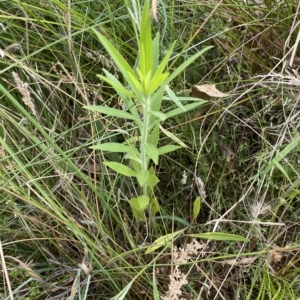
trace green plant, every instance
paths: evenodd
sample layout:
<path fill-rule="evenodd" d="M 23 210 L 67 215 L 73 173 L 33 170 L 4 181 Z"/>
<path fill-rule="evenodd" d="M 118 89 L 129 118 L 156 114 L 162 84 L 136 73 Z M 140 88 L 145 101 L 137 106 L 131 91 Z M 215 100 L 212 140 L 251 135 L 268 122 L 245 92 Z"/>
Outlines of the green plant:
<path fill-rule="evenodd" d="M 122 118 L 132 121 L 136 126 L 138 131 L 136 139 L 128 139 L 123 143 L 102 143 L 91 148 L 103 151 L 125 153 L 124 158 L 130 161 L 131 167 L 122 163 L 110 161 L 103 164 L 122 175 L 136 178 L 141 189 L 140 195 L 129 200 L 133 214 L 137 220 L 141 221 L 145 220 L 145 209 L 149 208 L 149 204 L 152 209 L 150 213 L 155 214 L 159 209 L 158 203 L 153 193 L 153 189 L 159 181 L 152 166 L 150 164 L 150 160 L 157 166 L 160 155 L 173 151 L 181 147 L 177 145 L 158 146 L 159 138 L 159 127 L 161 122 L 169 118 L 203 105 L 207 101 L 201 100 L 183 105 L 180 100 L 187 100 L 192 98 L 177 98 L 168 85 L 171 81 L 206 51 L 210 49 L 210 46 L 193 55 L 172 72 L 167 69 L 167 65 L 172 54 L 175 42 L 170 48 L 159 63 L 159 47 L 160 39 L 158 34 L 152 40 L 149 0 L 145 0 L 143 10 L 139 9 L 139 3 L 133 1 L 133 11 L 127 6 L 136 34 L 139 55 L 136 69 L 131 67 L 125 59 L 105 36 L 94 30 L 96 35 L 109 54 L 126 81 L 128 87 L 124 85 L 113 75 L 104 69 L 105 76 L 97 75 L 104 81 L 109 84 L 115 89 L 125 105 L 127 110 L 121 110 L 105 106 L 84 106 L 89 110 L 114 117 Z M 165 113 L 161 109 L 162 103 L 165 93 L 178 107 Z"/>

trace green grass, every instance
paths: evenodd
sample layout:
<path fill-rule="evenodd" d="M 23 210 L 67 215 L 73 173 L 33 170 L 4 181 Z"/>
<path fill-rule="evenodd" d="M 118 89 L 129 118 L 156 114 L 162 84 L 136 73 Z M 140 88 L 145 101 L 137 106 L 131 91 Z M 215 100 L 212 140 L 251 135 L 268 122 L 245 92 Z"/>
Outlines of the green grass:
<path fill-rule="evenodd" d="M 299 270 L 299 144 L 299 45 L 297 39 L 299 28 L 299 5 L 297 0 L 252 2 L 225 0 L 217 8 L 215 2 L 171 1 L 160 2 L 158 9 L 158 22 L 153 24 L 153 30 L 161 33 L 162 58 L 173 42 L 178 40 L 168 66 L 173 70 L 189 57 L 209 45 L 215 46 L 194 63 L 172 83 L 172 88 L 179 96 L 189 96 L 193 84 L 216 84 L 218 89 L 230 96 L 223 98 L 211 98 L 212 108 L 203 116 L 195 110 L 168 120 L 161 125 L 188 147 L 163 156 L 156 169 L 160 182 L 155 191 L 160 204 L 160 211 L 155 220 L 147 219 L 146 223 L 135 221 L 127 201 L 138 194 L 138 186 L 135 181 L 118 176 L 104 167 L 104 161 L 121 161 L 120 154 L 92 151 L 89 147 L 101 141 L 121 142 L 137 134 L 133 125 L 121 119 L 89 113 L 83 106 L 95 104 L 121 108 L 121 103 L 113 89 L 96 77 L 106 68 L 124 83 L 123 78 L 91 30 L 98 30 L 115 45 L 133 67 L 138 56 L 134 30 L 123 1 L 35 1 L 0 1 L 1 20 L 0 101 L 0 250 L 2 274 L 0 299 L 158 299 L 167 294 L 170 275 L 178 268 L 186 275 L 188 283 L 181 287 L 183 299 L 300 299 Z M 210 241 L 197 239 L 204 246 L 178 266 L 176 246 L 187 253 L 191 238 L 183 234 L 171 240 L 171 246 L 146 254 L 147 247 L 158 238 L 183 229 L 188 234 L 211 232 L 224 232 L 248 238 L 249 242 Z M 200 215 L 193 221 L 193 202 L 200 195 L 202 199 Z M 23 102 L 22 81 L 24 90 L 29 90 L 35 113 Z M 161 131 L 161 146 L 170 143 L 171 138 Z M 169 110 L 171 103 L 164 100 L 162 109 Z M 205 184 L 205 199 L 198 179 Z M 18 88 L 13 72 L 17 73 L 20 81 Z M 187 175 L 186 184 L 181 183 L 184 171 Z"/>

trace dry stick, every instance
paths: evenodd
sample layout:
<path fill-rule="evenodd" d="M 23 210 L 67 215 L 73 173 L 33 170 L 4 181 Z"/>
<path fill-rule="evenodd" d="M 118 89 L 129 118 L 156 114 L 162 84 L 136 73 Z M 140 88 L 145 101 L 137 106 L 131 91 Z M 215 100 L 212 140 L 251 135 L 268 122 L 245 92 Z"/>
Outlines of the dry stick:
<path fill-rule="evenodd" d="M 157 13 L 157 0 L 152 0 L 150 15 L 152 19 L 153 19 L 157 22 L 158 22 Z"/>
<path fill-rule="evenodd" d="M 8 291 L 9 291 L 10 299 L 13 300 L 14 300 L 13 293 L 11 288 L 10 281 L 7 270 L 5 260 L 2 246 L 2 242 L 0 240 L 0 253 L 2 264 L 3 273 L 4 273 L 6 279 Z"/>

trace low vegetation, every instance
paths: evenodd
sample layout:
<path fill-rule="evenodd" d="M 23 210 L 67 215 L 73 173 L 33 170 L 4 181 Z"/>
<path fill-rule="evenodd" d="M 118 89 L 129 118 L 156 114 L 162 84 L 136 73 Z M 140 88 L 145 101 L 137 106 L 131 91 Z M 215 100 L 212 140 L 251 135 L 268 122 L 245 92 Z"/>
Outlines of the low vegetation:
<path fill-rule="evenodd" d="M 300 299 L 299 224 L 300 178 L 299 157 L 300 49 L 299 44 L 300 4 L 295 0 L 271 1 L 241 0 L 205 1 L 140 1 L 136 0 L 94 1 L 0 1 L 1 20 L 0 69 L 0 252 L 2 273 L 0 299 L 165 299 L 195 299 L 200 300 L 223 299 Z"/>

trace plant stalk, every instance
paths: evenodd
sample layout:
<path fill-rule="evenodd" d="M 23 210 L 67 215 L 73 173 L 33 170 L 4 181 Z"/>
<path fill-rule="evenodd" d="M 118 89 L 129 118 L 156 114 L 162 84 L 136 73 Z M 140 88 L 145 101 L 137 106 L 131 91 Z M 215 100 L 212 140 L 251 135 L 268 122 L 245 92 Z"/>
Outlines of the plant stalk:
<path fill-rule="evenodd" d="M 141 166 L 143 171 L 148 171 L 147 155 L 145 146 L 148 140 L 148 136 L 149 132 L 148 127 L 149 129 L 150 113 L 149 115 L 150 105 L 150 97 L 148 96 L 142 100 L 143 114 L 143 120 L 141 134 L 141 143 L 140 147 L 141 157 L 141 161 L 142 165 Z M 143 195 L 147 195 L 147 183 L 145 183 L 142 188 L 143 191 Z"/>

